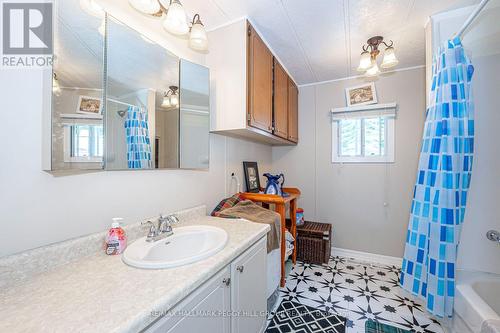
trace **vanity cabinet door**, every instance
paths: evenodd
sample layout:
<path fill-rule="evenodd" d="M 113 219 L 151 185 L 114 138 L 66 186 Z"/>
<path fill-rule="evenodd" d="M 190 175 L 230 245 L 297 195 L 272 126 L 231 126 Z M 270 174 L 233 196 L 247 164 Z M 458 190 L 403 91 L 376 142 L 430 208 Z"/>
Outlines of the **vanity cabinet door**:
<path fill-rule="evenodd" d="M 232 316 L 231 321 L 231 333 L 251 333 L 262 332 L 265 327 L 267 304 L 266 294 L 267 290 L 267 262 L 266 237 L 264 237 L 253 246 L 231 263 L 231 309 L 233 313 L 238 313 L 238 316 Z"/>
<path fill-rule="evenodd" d="M 230 272 L 228 266 L 192 293 L 178 305 L 171 310 L 168 316 L 161 318 L 156 322 L 149 326 L 144 332 L 151 333 L 182 333 L 193 332 L 216 333 L 230 333 L 230 318 L 222 313 L 230 312 Z"/>

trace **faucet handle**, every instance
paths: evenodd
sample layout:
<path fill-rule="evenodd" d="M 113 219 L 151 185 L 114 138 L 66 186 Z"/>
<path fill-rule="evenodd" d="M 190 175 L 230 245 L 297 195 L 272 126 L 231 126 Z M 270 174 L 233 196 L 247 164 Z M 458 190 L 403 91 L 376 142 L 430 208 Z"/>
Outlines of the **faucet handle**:
<path fill-rule="evenodd" d="M 179 220 L 177 216 L 172 214 L 172 215 L 167 216 L 167 218 L 170 222 L 171 223 L 175 223 L 175 224 L 179 223 Z"/>
<path fill-rule="evenodd" d="M 157 229 L 155 225 L 150 221 L 149 220 L 144 222 L 141 222 L 141 225 L 150 225 L 150 228 L 147 236 L 148 238 L 155 237 L 157 234 Z"/>

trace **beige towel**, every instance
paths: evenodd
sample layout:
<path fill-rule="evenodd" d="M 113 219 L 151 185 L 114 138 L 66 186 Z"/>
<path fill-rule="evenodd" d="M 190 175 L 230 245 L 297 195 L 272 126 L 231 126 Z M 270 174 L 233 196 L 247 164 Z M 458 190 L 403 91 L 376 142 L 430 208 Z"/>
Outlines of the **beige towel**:
<path fill-rule="evenodd" d="M 280 247 L 279 241 L 280 239 L 280 228 L 281 218 L 279 214 L 273 211 L 264 208 L 256 204 L 249 200 L 245 200 L 240 202 L 234 206 L 221 211 L 219 217 L 223 217 L 232 218 L 236 217 L 246 219 L 253 222 L 266 224 L 270 225 L 271 229 L 268 233 L 267 238 L 267 251 L 268 253 Z"/>

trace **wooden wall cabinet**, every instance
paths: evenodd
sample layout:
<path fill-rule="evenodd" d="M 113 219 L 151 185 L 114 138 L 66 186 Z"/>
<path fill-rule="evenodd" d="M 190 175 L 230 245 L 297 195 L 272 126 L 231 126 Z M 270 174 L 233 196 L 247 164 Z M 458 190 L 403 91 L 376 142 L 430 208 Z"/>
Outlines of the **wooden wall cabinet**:
<path fill-rule="evenodd" d="M 298 141 L 298 120 L 297 116 L 298 98 L 298 91 L 297 87 L 284 68 L 274 56 L 265 42 L 250 23 L 245 19 L 236 22 L 210 32 L 211 49 L 207 56 L 207 63 L 211 70 L 211 132 L 231 136 L 243 138 L 272 145 L 295 145 Z"/>
<path fill-rule="evenodd" d="M 294 82 L 289 79 L 288 82 L 288 132 L 287 139 L 293 142 L 298 143 L 299 138 L 298 127 L 298 88 Z"/>
<path fill-rule="evenodd" d="M 289 108 L 289 102 L 290 98 L 288 90 L 288 86 L 290 80 L 286 72 L 276 59 L 274 61 L 274 92 L 273 96 L 274 106 L 274 121 L 273 132 L 275 135 L 288 140 Z"/>
<path fill-rule="evenodd" d="M 273 56 L 265 44 L 260 37 L 250 25 L 248 25 L 248 84 L 248 110 L 249 125 L 263 130 L 272 133 L 273 109 Z"/>

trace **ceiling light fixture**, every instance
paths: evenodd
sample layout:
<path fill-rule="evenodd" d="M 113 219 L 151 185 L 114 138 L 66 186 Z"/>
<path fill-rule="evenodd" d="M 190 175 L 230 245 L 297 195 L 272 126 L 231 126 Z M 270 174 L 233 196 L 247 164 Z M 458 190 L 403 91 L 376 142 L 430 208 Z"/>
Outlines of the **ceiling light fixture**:
<path fill-rule="evenodd" d="M 168 91 L 164 93 L 163 101 L 162 102 L 161 107 L 163 108 L 167 108 L 174 107 L 174 108 L 178 107 L 179 103 L 179 99 L 178 88 L 177 86 L 170 86 Z"/>
<path fill-rule="evenodd" d="M 390 44 L 385 43 L 382 36 L 374 36 L 367 40 L 367 45 L 362 46 L 363 51 L 360 57 L 360 62 L 357 70 L 361 72 L 365 72 L 366 77 L 372 77 L 377 76 L 380 72 L 377 62 L 377 57 L 380 53 L 379 46 L 383 43 L 386 47 L 383 60 L 381 66 L 384 69 L 390 68 L 396 66 L 399 62 L 396 58 L 393 45 L 394 45 L 393 41 L 390 41 Z"/>
<path fill-rule="evenodd" d="M 206 31 L 199 14 L 195 14 L 192 20 L 190 21 L 180 1 L 178 0 L 129 0 L 129 3 L 133 8 L 142 13 L 156 17 L 163 17 L 162 24 L 165 30 L 172 34 L 179 36 L 183 36 L 189 34 L 189 47 L 197 51 L 204 51 L 208 50 L 208 39 Z M 93 0 L 84 0 L 88 2 Z"/>

